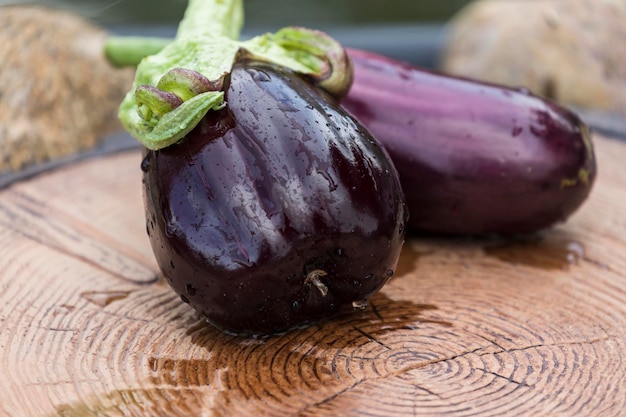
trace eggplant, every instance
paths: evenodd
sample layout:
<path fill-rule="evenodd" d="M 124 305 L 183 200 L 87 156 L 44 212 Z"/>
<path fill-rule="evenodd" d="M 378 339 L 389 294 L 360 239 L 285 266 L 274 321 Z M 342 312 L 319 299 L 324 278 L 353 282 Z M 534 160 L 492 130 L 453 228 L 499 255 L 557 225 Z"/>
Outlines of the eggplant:
<path fill-rule="evenodd" d="M 386 152 L 360 123 L 346 112 L 332 97 L 289 69 L 267 62 L 240 59 L 224 79 L 225 108 L 211 111 L 179 142 L 157 150 L 146 150 L 142 168 L 148 234 L 159 267 L 176 293 L 215 326 L 233 334 L 260 336 L 283 332 L 330 316 L 343 308 L 363 307 L 367 299 L 379 290 L 392 276 L 403 244 L 407 212 L 398 175 Z"/>
<path fill-rule="evenodd" d="M 242 0 L 190 0 L 175 37 L 155 51 L 153 39 L 147 42 L 152 53 L 147 53 L 145 39 L 132 38 L 129 42 L 108 42 L 105 53 L 123 63 L 138 61 L 134 81 L 119 108 L 120 123 L 144 146 L 143 184 L 147 230 L 157 263 L 175 292 L 216 327 L 238 335 L 263 336 L 283 332 L 330 316 L 343 308 L 364 308 L 368 299 L 392 277 L 404 240 L 407 211 L 398 175 L 386 151 L 358 121 L 348 114 L 336 101 L 347 94 L 352 81 L 352 66 L 345 50 L 335 39 L 320 31 L 290 26 L 245 40 L 238 40 L 244 16 Z"/>
<path fill-rule="evenodd" d="M 354 77 L 352 88 L 341 104 L 371 131 L 376 138 L 386 149 L 399 173 L 410 214 L 408 226 L 414 230 L 442 234 L 468 234 L 475 235 L 532 233 L 565 221 L 578 209 L 589 195 L 596 176 L 596 162 L 589 130 L 575 113 L 554 103 L 533 95 L 524 89 L 516 89 L 449 76 L 426 70 L 373 53 L 354 49 L 347 49 L 353 63 Z"/>

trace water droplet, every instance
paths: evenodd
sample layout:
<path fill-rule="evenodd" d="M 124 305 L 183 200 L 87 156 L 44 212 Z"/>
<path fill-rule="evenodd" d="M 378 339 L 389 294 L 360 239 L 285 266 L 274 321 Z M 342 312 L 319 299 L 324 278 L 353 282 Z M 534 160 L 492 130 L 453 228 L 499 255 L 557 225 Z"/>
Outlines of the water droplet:
<path fill-rule="evenodd" d="M 151 357 L 153 358 L 149 358 L 149 367 L 155 372 L 159 369 L 158 360 L 157 358 Z"/>
<path fill-rule="evenodd" d="M 297 300 L 292 303 L 292 309 L 295 311 L 299 311 L 301 308 L 301 303 Z"/>
<path fill-rule="evenodd" d="M 569 264 L 576 264 L 580 259 L 584 258 L 585 254 L 585 248 L 581 243 L 574 241 L 567 243 L 566 248 L 567 254 L 566 259 Z"/>
<path fill-rule="evenodd" d="M 352 283 L 353 287 L 357 289 L 359 289 L 362 285 L 362 283 L 358 280 L 354 280 Z"/>
<path fill-rule="evenodd" d="M 339 256 L 344 256 L 345 254 L 345 250 L 342 248 L 337 248 L 336 251 L 336 255 Z"/>
<path fill-rule="evenodd" d="M 322 170 L 318 170 L 318 173 L 328 182 L 329 192 L 333 192 L 334 191 L 338 188 L 338 184 L 329 172 Z"/>
<path fill-rule="evenodd" d="M 191 296 L 195 296 L 197 291 L 197 290 L 192 284 L 188 283 L 186 286 L 186 290 L 188 295 Z"/>
<path fill-rule="evenodd" d="M 363 310 L 367 308 L 368 304 L 367 300 L 358 300 L 352 302 L 352 307 L 355 309 Z"/>
<path fill-rule="evenodd" d="M 519 126 L 514 126 L 511 133 L 512 133 L 512 136 L 515 137 L 519 136 L 523 131 L 523 128 Z"/>
<path fill-rule="evenodd" d="M 181 294 L 180 297 L 182 301 L 186 304 L 189 304 L 190 302 L 188 298 L 184 295 Z"/>
<path fill-rule="evenodd" d="M 247 72 L 252 75 L 252 77 L 255 81 L 260 82 L 269 82 L 270 78 L 266 72 L 254 69 L 247 69 Z"/>
<path fill-rule="evenodd" d="M 178 225 L 172 222 L 167 222 L 165 230 L 165 233 L 166 237 L 171 238 L 175 237 L 179 234 L 179 230 Z"/>
<path fill-rule="evenodd" d="M 386 276 L 389 278 L 390 278 L 394 275 L 394 271 L 392 269 L 388 269 L 386 272 Z"/>
<path fill-rule="evenodd" d="M 401 235 L 404 233 L 404 225 L 402 224 L 400 224 L 398 228 L 400 236 Z"/>
<path fill-rule="evenodd" d="M 362 278 L 367 281 L 367 280 L 371 280 L 374 276 L 374 274 L 367 274 Z"/>
<path fill-rule="evenodd" d="M 149 153 L 142 159 L 140 167 L 143 172 L 148 172 L 150 168 L 150 161 L 151 153 Z"/>
<path fill-rule="evenodd" d="M 81 297 L 92 303 L 101 307 L 105 307 L 112 303 L 126 298 L 132 291 L 89 291 L 81 293 Z"/>

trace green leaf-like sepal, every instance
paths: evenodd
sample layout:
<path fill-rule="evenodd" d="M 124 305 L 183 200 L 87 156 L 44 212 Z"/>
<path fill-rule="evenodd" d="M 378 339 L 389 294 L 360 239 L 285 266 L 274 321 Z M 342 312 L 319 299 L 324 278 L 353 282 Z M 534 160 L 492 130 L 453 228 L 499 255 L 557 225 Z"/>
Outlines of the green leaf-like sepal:
<path fill-rule="evenodd" d="M 126 109 L 124 103 L 119 111 L 124 113 L 128 116 L 122 119 L 125 128 L 147 148 L 153 150 L 158 150 L 176 143 L 190 132 L 210 110 L 218 110 L 224 107 L 224 93 L 212 91 L 200 94 L 190 99 L 172 111 L 167 113 L 154 123 L 142 120 L 134 105 Z"/>
<path fill-rule="evenodd" d="M 347 54 L 339 43 L 323 32 L 296 27 L 287 27 L 275 33 L 264 34 L 245 41 L 236 40 L 242 23 L 243 9 L 242 0 L 190 0 L 188 8 L 174 40 L 152 55 L 144 56 L 138 64 L 133 86 L 120 105 L 119 117 L 124 127 L 147 148 L 155 150 L 168 146 L 180 140 L 196 126 L 208 111 L 222 109 L 225 105 L 223 91 L 202 92 L 207 89 L 200 85 L 209 81 L 220 88 L 223 80 L 231 71 L 234 63 L 239 55 L 274 63 L 310 77 L 313 82 L 336 97 L 346 94 L 352 81 L 352 66 Z M 125 51 L 134 54 L 141 54 L 137 47 L 116 38 L 106 48 L 108 56 L 122 63 L 133 62 L 119 52 Z M 176 101 L 154 89 L 176 95 L 183 103 L 172 110 L 164 113 L 169 107 L 173 107 Z M 153 50 L 166 43 L 149 38 L 148 48 Z M 132 38 L 132 42 L 137 42 L 139 38 Z M 137 89 L 143 90 L 137 97 Z"/>

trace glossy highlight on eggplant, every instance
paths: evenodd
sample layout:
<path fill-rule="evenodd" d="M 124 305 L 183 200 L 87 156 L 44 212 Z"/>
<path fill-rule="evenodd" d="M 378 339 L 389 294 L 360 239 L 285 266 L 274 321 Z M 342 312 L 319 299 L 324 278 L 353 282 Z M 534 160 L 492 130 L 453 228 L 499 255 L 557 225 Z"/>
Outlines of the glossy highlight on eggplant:
<path fill-rule="evenodd" d="M 565 221 L 580 207 L 590 193 L 596 174 L 596 163 L 589 130 L 574 112 L 533 95 L 523 89 L 513 89 L 435 73 L 367 51 L 348 49 L 354 68 L 353 86 L 342 105 L 364 124 L 389 153 L 399 173 L 410 214 L 409 227 L 415 230 L 446 234 L 514 234 L 535 232 Z"/>
<path fill-rule="evenodd" d="M 183 300 L 205 316 L 209 323 L 234 334 L 261 336 L 285 331 L 330 316 L 342 308 L 360 305 L 383 286 L 393 274 L 404 239 L 406 208 L 397 173 L 386 152 L 360 123 L 344 111 L 334 99 L 289 70 L 273 64 L 245 60 L 237 63 L 225 81 L 226 109 L 209 112 L 195 129 L 178 143 L 156 151 L 146 151 L 142 165 L 147 229 L 158 264 L 170 284 Z"/>

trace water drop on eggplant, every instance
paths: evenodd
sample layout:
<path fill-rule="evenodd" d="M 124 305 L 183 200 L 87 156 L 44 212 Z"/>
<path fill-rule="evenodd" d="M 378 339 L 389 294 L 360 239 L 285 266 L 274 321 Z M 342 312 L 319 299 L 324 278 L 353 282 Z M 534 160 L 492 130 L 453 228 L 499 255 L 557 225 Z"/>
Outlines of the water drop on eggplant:
<path fill-rule="evenodd" d="M 195 296 L 197 292 L 196 288 L 191 284 L 187 284 L 186 287 L 186 291 L 189 296 Z"/>
<path fill-rule="evenodd" d="M 151 154 L 148 152 L 143 158 L 141 162 L 140 168 L 144 173 L 149 171 L 150 167 L 150 158 Z"/>

